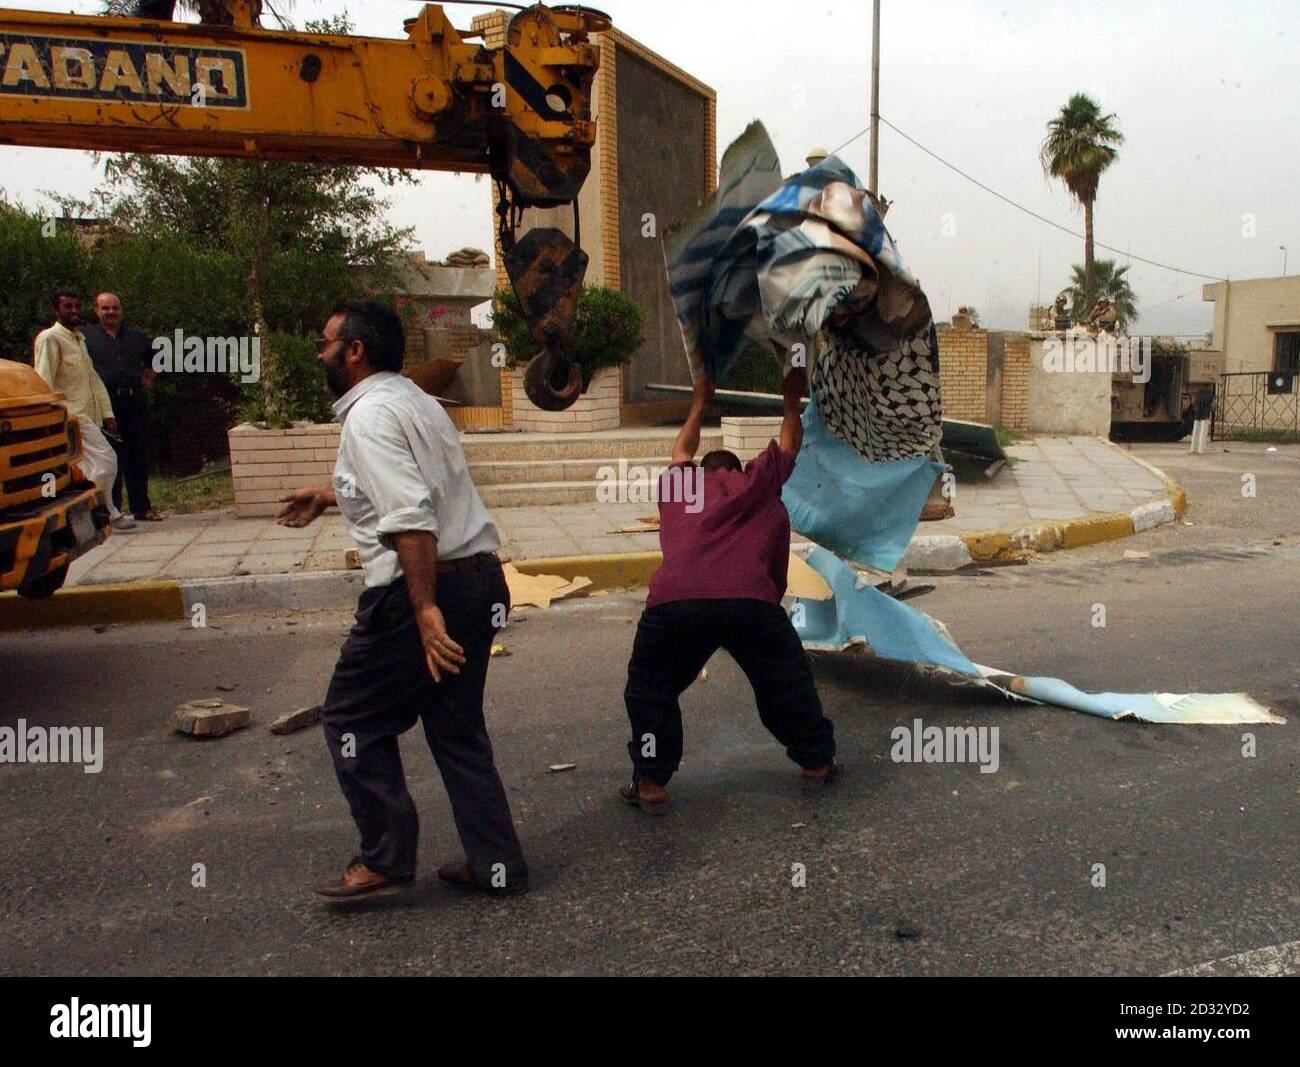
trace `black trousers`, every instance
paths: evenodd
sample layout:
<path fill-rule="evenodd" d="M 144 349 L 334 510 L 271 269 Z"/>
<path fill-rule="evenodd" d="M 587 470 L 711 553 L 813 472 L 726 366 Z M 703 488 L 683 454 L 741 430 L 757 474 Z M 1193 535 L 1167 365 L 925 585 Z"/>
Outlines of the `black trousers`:
<path fill-rule="evenodd" d="M 638 622 L 624 697 L 633 733 L 628 748 L 636 774 L 665 785 L 679 767 L 684 740 L 679 698 L 720 646 L 733 656 L 753 687 L 762 724 L 785 746 L 789 757 L 806 770 L 827 765 L 835 754 L 832 722 L 824 715 L 804 649 L 790 619 L 780 605 L 752 599 L 698 600 L 673 601 L 647 608 Z"/>
<path fill-rule="evenodd" d="M 112 499 L 115 506 L 122 510 L 124 485 L 131 512 L 137 516 L 146 515 L 151 508 L 148 492 L 149 454 L 149 425 L 147 400 L 142 388 L 131 392 L 115 392 L 112 399 L 120 439 L 109 438 L 118 458 L 118 476 L 112 488 Z"/>
<path fill-rule="evenodd" d="M 509 610 L 510 598 L 500 563 L 491 557 L 480 557 L 481 565 L 436 576 L 436 599 L 452 638 L 463 646 L 466 659 L 457 675 L 444 672 L 442 683 L 435 683 L 429 672 L 404 577 L 387 586 L 367 589 L 360 598 L 355 624 L 344 644 L 323 705 L 324 732 L 339 782 L 361 835 L 361 857 L 370 869 L 404 880 L 415 876 L 419 818 L 405 781 L 398 738 L 419 719 L 448 794 L 456 825 L 472 872 L 481 882 L 511 885 L 527 880 L 527 869 L 494 758 L 483 715 L 483 694 L 495 626 Z"/>

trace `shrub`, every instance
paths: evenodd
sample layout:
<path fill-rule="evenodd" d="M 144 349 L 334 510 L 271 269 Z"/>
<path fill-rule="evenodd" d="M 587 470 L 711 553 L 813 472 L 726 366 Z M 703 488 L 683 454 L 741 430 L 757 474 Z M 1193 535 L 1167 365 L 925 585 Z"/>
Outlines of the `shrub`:
<path fill-rule="evenodd" d="M 582 368 L 585 381 L 599 368 L 620 366 L 628 362 L 644 341 L 642 330 L 646 314 L 638 304 L 620 292 L 599 286 L 584 286 L 578 301 L 567 355 Z M 517 295 L 509 288 L 498 289 L 493 301 L 493 338 L 506 346 L 506 366 L 513 368 L 528 363 L 543 347 L 530 336 Z"/>
<path fill-rule="evenodd" d="M 54 322 L 49 296 L 58 288 L 85 294 L 87 279 L 87 258 L 83 245 L 70 223 L 51 220 L 0 199 L 0 303 L 0 358 L 32 363 L 34 336 Z"/>
<path fill-rule="evenodd" d="M 273 427 L 284 427 L 299 419 L 320 423 L 332 421 L 333 417 L 323 366 L 317 356 L 313 337 L 272 330 L 262 341 L 262 374 L 268 376 L 269 382 L 259 381 L 240 385 L 239 415 L 244 421 L 264 422 Z M 267 396 L 272 397 L 273 409 L 268 409 Z M 272 359 L 266 359 L 268 351 L 274 355 Z"/>

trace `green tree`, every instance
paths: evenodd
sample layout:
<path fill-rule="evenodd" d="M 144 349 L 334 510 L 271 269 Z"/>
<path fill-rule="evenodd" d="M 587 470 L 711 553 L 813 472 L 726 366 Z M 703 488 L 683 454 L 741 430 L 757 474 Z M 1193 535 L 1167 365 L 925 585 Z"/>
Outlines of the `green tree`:
<path fill-rule="evenodd" d="M 387 201 L 375 191 L 407 179 L 403 173 L 367 168 L 252 160 L 125 155 L 109 157 L 105 163 L 106 185 L 96 192 L 91 208 L 76 206 L 107 218 L 115 233 L 106 242 L 143 242 L 170 250 L 155 263 L 163 292 L 188 298 L 203 309 L 202 322 L 230 321 L 232 308 L 237 327 L 221 335 L 255 333 L 262 338 L 261 417 L 279 424 L 302 416 L 276 386 L 285 376 L 274 373 L 274 334 L 315 335 L 334 303 L 362 291 L 390 299 L 398 282 L 400 257 L 409 240 L 410 229 L 395 229 L 386 220 Z M 189 313 L 171 320 L 193 332 Z M 167 324 L 155 320 L 154 329 L 163 330 Z M 105 271 L 103 283 L 116 285 Z"/>
<path fill-rule="evenodd" d="M 1092 291 L 1094 300 L 1107 299 L 1116 313 L 1116 327 L 1119 332 L 1127 332 L 1128 326 L 1137 317 L 1137 298 L 1127 278 L 1128 266 L 1119 267 L 1114 260 L 1096 260 L 1093 265 Z M 1072 268 L 1072 281 L 1065 291 L 1071 302 L 1072 316 L 1075 322 L 1084 323 L 1087 319 L 1089 306 L 1085 295 L 1087 291 L 1085 265 L 1074 264 Z"/>
<path fill-rule="evenodd" d="M 83 293 L 87 285 L 88 257 L 84 246 L 70 222 L 32 212 L 0 197 L 0 358 L 32 363 L 34 335 L 54 322 L 49 298 L 59 288 Z"/>
<path fill-rule="evenodd" d="M 1116 115 L 1103 113 L 1099 104 L 1086 94 L 1076 93 L 1047 124 L 1047 133 L 1040 147 L 1040 162 L 1046 175 L 1063 181 L 1073 200 L 1083 206 L 1085 225 L 1084 299 L 1082 306 L 1085 316 L 1091 312 L 1094 299 L 1094 206 L 1102 173 L 1115 162 L 1123 136 L 1115 126 Z"/>

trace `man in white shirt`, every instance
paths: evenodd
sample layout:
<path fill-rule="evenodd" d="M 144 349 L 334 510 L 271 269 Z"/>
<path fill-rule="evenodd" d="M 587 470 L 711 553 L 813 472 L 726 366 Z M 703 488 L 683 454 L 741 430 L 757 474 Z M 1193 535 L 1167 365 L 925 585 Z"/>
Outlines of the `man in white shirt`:
<path fill-rule="evenodd" d="M 86 476 L 104 490 L 114 529 L 132 529 L 135 524 L 133 518 L 124 515 L 112 503 L 111 494 L 118 472 L 117 455 L 100 426 L 116 436 L 117 427 L 112 406 L 104 385 L 96 371 L 80 329 L 80 298 L 62 290 L 52 297 L 51 303 L 56 319 L 54 324 L 37 335 L 34 345 L 34 368 L 51 387 L 65 393 L 65 404 L 70 416 L 79 421 L 83 445 L 83 456 L 80 465 Z"/>
<path fill-rule="evenodd" d="M 339 781 L 361 834 L 361 852 L 338 879 L 315 888 L 329 897 L 355 897 L 414 880 L 419 818 L 406 786 L 397 737 L 420 719 L 447 790 L 467 860 L 439 867 L 438 876 L 457 887 L 509 893 L 527 891 L 528 874 L 485 726 L 482 699 L 494 633 L 506 620 L 511 600 L 498 557 L 499 536 L 472 483 L 457 430 L 439 404 L 401 373 L 405 343 L 402 322 L 392 310 L 374 301 L 345 301 L 330 318 L 317 345 L 342 431 L 332 486 L 301 489 L 283 498 L 282 525 L 304 526 L 336 504 L 359 549 L 366 587 L 327 692 L 321 717 Z"/>

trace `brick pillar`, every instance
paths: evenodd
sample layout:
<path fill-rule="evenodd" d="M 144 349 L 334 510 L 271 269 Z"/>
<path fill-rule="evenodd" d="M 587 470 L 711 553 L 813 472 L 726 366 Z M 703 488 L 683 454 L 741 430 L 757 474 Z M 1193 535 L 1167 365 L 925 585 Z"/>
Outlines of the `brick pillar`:
<path fill-rule="evenodd" d="M 711 196 L 716 192 L 718 171 L 716 136 L 716 94 L 708 96 L 705 129 L 705 196 Z"/>
<path fill-rule="evenodd" d="M 1004 425 L 1019 431 L 1028 431 L 1028 413 L 1030 350 L 1030 339 L 1026 334 L 1008 336 L 1005 341 L 1002 386 L 1002 418 Z"/>
<path fill-rule="evenodd" d="M 471 23 L 471 31 L 483 31 L 483 40 L 486 47 L 491 48 L 499 48 L 504 46 L 507 26 L 510 17 L 506 11 L 500 9 L 473 16 Z"/>
<path fill-rule="evenodd" d="M 600 35 L 600 53 L 595 92 L 597 107 L 597 136 L 599 148 L 599 174 L 591 176 L 599 180 L 601 217 L 601 240 L 603 263 L 603 283 L 608 288 L 621 291 L 618 162 L 617 81 L 617 46 L 612 31 Z"/>
<path fill-rule="evenodd" d="M 944 415 L 958 420 L 984 422 L 987 416 L 987 332 L 965 324 L 938 330 L 940 353 L 941 383 Z"/>
<path fill-rule="evenodd" d="M 500 371 L 501 393 L 501 405 L 502 425 L 506 427 L 514 426 L 513 393 L 513 371 L 503 367 Z"/>

